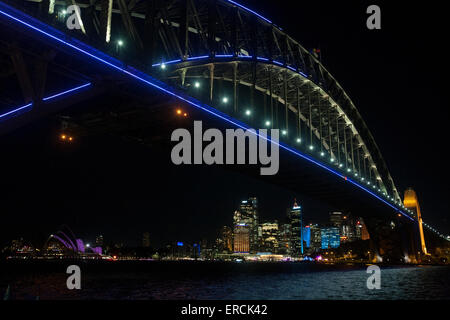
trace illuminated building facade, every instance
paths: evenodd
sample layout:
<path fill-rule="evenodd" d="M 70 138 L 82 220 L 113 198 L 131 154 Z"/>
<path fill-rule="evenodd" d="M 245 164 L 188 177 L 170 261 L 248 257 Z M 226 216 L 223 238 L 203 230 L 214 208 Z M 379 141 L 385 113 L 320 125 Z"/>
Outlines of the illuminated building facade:
<path fill-rule="evenodd" d="M 342 224 L 343 220 L 343 216 L 342 212 L 330 212 L 329 217 L 330 225 L 338 228 L 341 229 Z"/>
<path fill-rule="evenodd" d="M 289 249 L 289 254 L 292 256 L 297 256 L 302 255 L 304 250 L 303 245 L 303 235 L 302 216 L 301 207 L 297 204 L 296 199 L 292 208 L 288 213 L 288 217 L 291 227 L 291 231 Z"/>
<path fill-rule="evenodd" d="M 303 239 L 304 245 L 308 248 L 310 248 L 311 244 L 311 230 L 309 225 L 308 225 L 303 228 Z"/>
<path fill-rule="evenodd" d="M 291 226 L 288 222 L 287 224 L 283 224 L 279 225 L 278 236 L 278 252 L 282 254 L 287 254 L 289 253 L 291 234 Z"/>
<path fill-rule="evenodd" d="M 216 244 L 219 252 L 230 253 L 233 251 L 233 232 L 231 228 L 227 226 L 223 226 L 217 239 Z"/>
<path fill-rule="evenodd" d="M 265 223 L 261 224 L 261 230 L 262 246 L 261 251 L 268 252 L 277 253 L 279 245 L 278 240 L 278 235 L 279 227 L 278 222 L 272 222 L 274 223 L 267 222 L 269 223 Z"/>
<path fill-rule="evenodd" d="M 310 242 L 311 246 L 310 244 L 311 251 L 316 252 L 320 250 L 322 246 L 321 237 L 321 229 L 318 224 L 310 224 L 309 226 L 311 238 Z"/>
<path fill-rule="evenodd" d="M 239 208 L 235 213 L 233 220 L 234 224 L 235 240 L 236 238 L 236 226 L 244 224 L 248 227 L 249 240 L 249 249 L 247 252 L 257 253 L 258 249 L 260 243 L 258 233 L 258 202 L 256 197 L 252 197 L 248 199 L 241 201 Z M 237 229 L 242 229 L 241 227 Z"/>
<path fill-rule="evenodd" d="M 356 222 L 355 227 L 356 239 L 367 240 L 371 239 L 370 238 L 370 236 L 366 226 L 363 219 L 360 216 Z"/>
<path fill-rule="evenodd" d="M 250 228 L 247 224 L 243 223 L 241 223 L 234 226 L 234 246 L 233 251 L 236 253 L 249 253 L 250 251 Z"/>
<path fill-rule="evenodd" d="M 323 249 L 338 248 L 340 245 L 340 232 L 338 227 L 332 226 L 331 227 L 327 227 L 321 228 L 321 248 Z"/>

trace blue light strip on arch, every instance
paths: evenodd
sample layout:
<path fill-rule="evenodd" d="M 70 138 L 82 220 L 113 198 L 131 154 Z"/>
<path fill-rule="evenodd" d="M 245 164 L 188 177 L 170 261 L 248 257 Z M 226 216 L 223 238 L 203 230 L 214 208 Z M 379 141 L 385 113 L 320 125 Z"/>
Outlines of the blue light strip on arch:
<path fill-rule="evenodd" d="M 234 1 L 230 0 L 225 0 L 228 2 L 254 15 L 255 15 L 265 21 L 270 24 L 273 24 L 273 22 L 266 18 L 262 16 L 256 12 Z"/>
<path fill-rule="evenodd" d="M 33 108 L 32 107 L 33 103 L 30 103 L 12 110 L 7 112 L 3 114 L 0 114 L 0 121 L 4 120 L 5 119 L 9 116 L 13 116 L 18 114 L 19 112 L 24 111 L 28 111 L 27 109 Z"/>
<path fill-rule="evenodd" d="M 16 116 L 21 113 L 30 111 L 31 110 L 33 106 L 33 102 L 32 102 L 25 105 L 9 111 L 0 115 L 0 121 L 2 121 L 8 119 L 8 118 Z M 57 98 L 61 96 L 64 96 L 70 93 L 71 94 L 91 85 L 93 83 L 88 83 L 81 85 L 71 89 L 46 97 L 43 98 L 42 101 L 46 102 Z"/>
<path fill-rule="evenodd" d="M 55 41 L 89 57 L 148 85 L 179 99 L 189 104 L 242 129 L 249 129 L 249 126 L 219 111 L 208 105 L 202 103 L 191 97 L 185 96 L 175 91 L 168 85 L 156 79 L 155 79 L 140 71 L 130 67 L 126 67 L 123 63 L 77 40 L 69 38 L 67 35 L 27 15 L 0 2 L 0 14 L 49 38 Z M 340 173 L 311 158 L 311 157 L 296 150 L 283 143 L 276 143 L 279 147 L 300 157 L 349 182 L 368 193 L 412 221 L 414 220 L 400 209 L 393 205 L 376 194 Z M 267 138 L 258 134 L 261 138 Z"/>

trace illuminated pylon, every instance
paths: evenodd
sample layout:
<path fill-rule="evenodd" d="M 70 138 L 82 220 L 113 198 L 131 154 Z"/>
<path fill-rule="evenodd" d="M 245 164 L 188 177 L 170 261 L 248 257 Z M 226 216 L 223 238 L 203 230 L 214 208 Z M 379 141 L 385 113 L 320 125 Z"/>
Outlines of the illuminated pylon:
<path fill-rule="evenodd" d="M 418 222 L 419 226 L 420 237 L 422 252 L 427 255 L 427 250 L 426 248 L 423 230 L 421 213 L 419 204 L 416 193 L 413 189 L 410 188 L 405 191 L 404 198 L 404 205 L 405 207 L 414 211 L 417 217 Z"/>

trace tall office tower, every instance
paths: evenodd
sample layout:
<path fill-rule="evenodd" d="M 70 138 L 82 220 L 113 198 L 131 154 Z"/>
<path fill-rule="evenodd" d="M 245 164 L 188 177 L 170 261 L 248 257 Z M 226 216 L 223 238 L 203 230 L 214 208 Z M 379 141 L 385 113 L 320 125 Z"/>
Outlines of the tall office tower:
<path fill-rule="evenodd" d="M 302 255 L 304 250 L 303 245 L 303 234 L 302 215 L 301 208 L 294 199 L 294 204 L 288 214 L 288 218 L 291 226 L 290 248 L 290 252 L 289 252 L 291 256 L 297 256 Z"/>
<path fill-rule="evenodd" d="M 310 227 L 311 239 L 311 250 L 315 252 L 319 251 L 321 249 L 322 245 L 321 240 L 322 242 L 321 235 L 321 229 L 318 224 L 310 224 L 309 227 Z"/>
<path fill-rule="evenodd" d="M 103 235 L 98 235 L 96 238 L 95 242 L 95 246 L 98 247 L 102 247 L 104 243 L 104 240 Z"/>
<path fill-rule="evenodd" d="M 150 247 L 150 234 L 148 232 L 144 232 L 143 235 L 142 242 L 142 246 L 144 247 L 148 247 L 146 248 Z"/>
<path fill-rule="evenodd" d="M 361 217 L 356 221 L 355 228 L 355 237 L 358 239 L 365 240 L 369 240 L 370 238 L 370 236 L 367 228 L 362 217 Z"/>
<path fill-rule="evenodd" d="M 321 228 L 321 240 L 322 244 L 321 247 L 322 249 L 337 248 L 340 246 L 340 237 L 339 228 L 334 226 L 330 226 L 332 227 L 327 227 Z"/>
<path fill-rule="evenodd" d="M 307 226 L 303 227 L 303 237 L 304 245 L 307 247 L 305 248 L 310 248 L 311 246 L 311 230 L 309 225 L 305 225 Z"/>
<path fill-rule="evenodd" d="M 229 253 L 233 251 L 233 232 L 231 228 L 227 226 L 223 226 L 221 230 L 220 231 L 218 242 L 218 248 L 220 252 L 227 252 Z"/>
<path fill-rule="evenodd" d="M 341 229 L 341 228 L 343 221 L 343 216 L 342 212 L 330 212 L 329 216 L 330 224 L 330 225 L 339 228 L 337 229 Z"/>
<path fill-rule="evenodd" d="M 241 201 L 241 203 L 238 210 L 239 214 L 235 214 L 234 224 L 246 224 L 249 229 L 249 243 L 250 247 L 249 251 L 253 253 L 257 252 L 259 243 L 258 230 L 258 202 L 256 197 L 252 197 L 248 199 Z"/>
<path fill-rule="evenodd" d="M 236 253 L 249 253 L 250 249 L 250 229 L 248 225 L 244 223 L 239 223 L 234 226 L 234 242 L 233 247 L 234 245 L 233 251 Z"/>
<path fill-rule="evenodd" d="M 290 251 L 289 247 L 291 235 L 291 227 L 290 223 L 286 223 L 288 224 L 283 224 L 279 226 L 278 233 L 278 239 L 279 243 L 278 248 L 278 253 L 283 254 L 288 254 Z"/>
<path fill-rule="evenodd" d="M 276 221 L 272 223 L 269 223 L 271 222 L 260 224 L 261 228 L 262 244 L 261 251 L 269 252 L 273 253 L 277 253 L 278 251 L 279 244 L 278 239 L 278 233 L 279 229 L 278 222 Z"/>
<path fill-rule="evenodd" d="M 346 242 L 351 242 L 355 240 L 356 239 L 355 226 L 356 222 L 354 218 L 349 214 L 346 214 L 342 216 L 342 223 L 341 230 L 340 234 L 341 242 L 345 243 Z"/>

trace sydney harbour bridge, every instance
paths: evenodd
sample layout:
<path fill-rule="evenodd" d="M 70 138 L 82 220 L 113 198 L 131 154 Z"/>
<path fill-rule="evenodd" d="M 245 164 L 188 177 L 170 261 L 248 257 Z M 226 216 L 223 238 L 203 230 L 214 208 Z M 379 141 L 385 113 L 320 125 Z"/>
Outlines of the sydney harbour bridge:
<path fill-rule="evenodd" d="M 280 27 L 251 9 L 230 0 L 1 0 L 0 5 L 0 22 L 2 26 L 0 41 L 0 79 L 2 87 L 0 98 L 0 134 L 5 134 L 43 117 L 62 114 L 67 110 L 83 110 L 70 116 L 61 116 L 64 131 L 82 134 L 105 131 L 126 135 L 150 146 L 158 135 L 175 127 L 192 125 L 192 119 L 201 119 L 213 127 L 266 128 L 280 129 L 281 166 L 279 174 L 264 179 L 365 217 L 374 244 L 380 249 L 420 261 L 430 248 L 448 244 L 448 238 L 422 220 L 416 194 L 409 190 L 404 196 L 397 188 L 374 138 L 351 99 L 318 59 Z M 95 110 L 87 110 L 82 106 L 86 102 L 103 105 Z M 180 116 L 189 116 L 183 122 L 173 118 L 174 111 L 181 109 Z M 388 249 L 381 247 L 390 238 L 394 244 Z"/>

